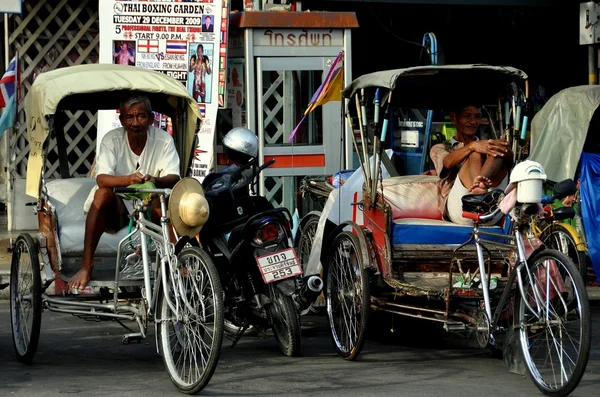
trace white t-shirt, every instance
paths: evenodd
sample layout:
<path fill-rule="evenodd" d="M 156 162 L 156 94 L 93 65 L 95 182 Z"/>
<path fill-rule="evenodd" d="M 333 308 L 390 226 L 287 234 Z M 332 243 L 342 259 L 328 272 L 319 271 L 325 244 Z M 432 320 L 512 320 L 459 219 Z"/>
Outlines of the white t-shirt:
<path fill-rule="evenodd" d="M 151 125 L 148 130 L 147 140 L 142 153 L 138 156 L 130 148 L 126 132 L 123 127 L 111 130 L 103 137 L 97 157 L 96 170 L 96 176 L 103 174 L 118 176 L 129 175 L 137 171 L 143 174 L 148 174 L 152 176 L 180 175 L 180 161 L 172 137 L 166 132 Z M 88 211 L 98 188 L 96 184 L 89 194 L 83 209 L 85 215 Z"/>

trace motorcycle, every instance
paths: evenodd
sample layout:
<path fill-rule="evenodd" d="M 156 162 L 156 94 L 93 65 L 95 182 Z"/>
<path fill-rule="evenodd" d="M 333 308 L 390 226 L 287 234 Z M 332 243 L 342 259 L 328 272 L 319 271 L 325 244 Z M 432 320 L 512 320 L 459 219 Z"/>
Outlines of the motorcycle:
<path fill-rule="evenodd" d="M 230 334 L 234 346 L 247 331 L 264 331 L 271 328 L 281 350 L 286 356 L 298 356 L 301 350 L 300 311 L 306 309 L 319 294 L 324 284 L 318 275 L 304 278 L 301 264 L 293 247 L 292 230 L 292 216 L 287 208 L 276 208 L 263 196 L 254 194 L 260 172 L 274 163 L 273 159 L 260 166 L 253 159 L 244 166 L 231 165 L 206 177 L 202 183 L 205 196 L 209 204 L 211 216 L 200 233 L 200 241 L 204 248 L 212 257 L 219 271 L 223 285 L 226 327 Z"/>

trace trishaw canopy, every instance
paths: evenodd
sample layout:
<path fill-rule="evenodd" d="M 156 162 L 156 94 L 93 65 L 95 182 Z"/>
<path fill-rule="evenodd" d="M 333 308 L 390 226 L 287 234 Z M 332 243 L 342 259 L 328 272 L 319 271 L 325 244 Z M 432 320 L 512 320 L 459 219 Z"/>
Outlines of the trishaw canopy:
<path fill-rule="evenodd" d="M 589 85 L 591 86 L 579 86 L 567 88 L 552 96 L 539 112 L 533 117 L 531 128 L 531 150 L 529 159 L 540 163 L 544 168 L 549 180 L 557 182 L 569 178 L 574 178 L 584 145 L 586 141 L 591 120 L 594 113 L 600 104 L 600 86 Z"/>
<path fill-rule="evenodd" d="M 507 66 L 494 66 L 479 64 L 422 66 L 376 72 L 360 76 L 342 91 L 344 97 L 350 98 L 362 89 L 375 88 L 382 88 L 393 91 L 392 102 L 395 106 L 418 109 L 449 110 L 458 105 L 469 102 L 481 104 L 495 104 L 498 100 L 498 88 L 502 88 L 515 81 L 526 80 L 528 76 L 523 71 Z"/>
<path fill-rule="evenodd" d="M 134 93 L 146 94 L 152 102 L 153 110 L 173 117 L 177 116 L 176 109 L 185 109 L 184 116 L 186 121 L 185 130 L 179 132 L 183 138 L 182 167 L 188 166 L 192 153 L 198 121 L 202 118 L 197 102 L 192 98 L 181 83 L 175 79 L 162 73 L 137 67 L 109 64 L 90 64 L 57 69 L 38 75 L 25 98 L 25 108 L 30 149 L 28 161 L 26 194 L 39 198 L 39 186 L 43 165 L 42 154 L 43 146 L 48 138 L 50 130 L 49 117 L 61 110 L 105 110 L 118 109 L 122 100 Z"/>

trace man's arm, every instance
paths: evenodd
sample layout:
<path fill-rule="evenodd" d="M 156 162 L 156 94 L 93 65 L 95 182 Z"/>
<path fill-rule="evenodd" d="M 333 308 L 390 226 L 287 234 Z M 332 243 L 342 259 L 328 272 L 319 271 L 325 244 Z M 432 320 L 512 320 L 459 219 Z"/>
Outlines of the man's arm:
<path fill-rule="evenodd" d="M 144 175 L 138 172 L 130 175 L 118 176 L 111 175 L 107 174 L 100 174 L 96 177 L 98 188 L 106 188 L 125 187 L 130 185 L 144 182 Z"/>
<path fill-rule="evenodd" d="M 180 176 L 175 174 L 170 174 L 163 177 L 155 177 L 147 175 L 143 177 L 144 179 L 153 183 L 158 188 L 171 188 L 180 180 Z"/>
<path fill-rule="evenodd" d="M 471 142 L 461 148 L 454 150 L 444 158 L 444 167 L 451 169 L 459 165 L 470 155 L 474 152 L 490 156 L 503 158 L 512 157 L 507 141 L 502 139 L 498 140 L 480 140 Z"/>
<path fill-rule="evenodd" d="M 448 169 L 452 169 L 458 167 L 470 154 L 474 152 L 473 148 L 470 144 L 454 150 L 444 157 L 443 162 L 443 166 Z"/>

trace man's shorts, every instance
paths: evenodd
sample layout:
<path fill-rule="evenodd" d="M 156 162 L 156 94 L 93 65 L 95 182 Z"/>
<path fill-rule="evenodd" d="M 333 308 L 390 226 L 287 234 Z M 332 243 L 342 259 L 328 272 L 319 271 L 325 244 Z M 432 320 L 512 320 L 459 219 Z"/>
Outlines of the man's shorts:
<path fill-rule="evenodd" d="M 448 196 L 446 207 L 446 213 L 448 218 L 455 224 L 468 225 L 473 225 L 473 221 L 462 216 L 462 198 L 464 195 L 471 194 L 468 189 L 464 187 L 458 175 Z M 499 189 L 504 190 L 508 181 L 508 176 L 506 176 L 499 186 L 490 189 Z M 489 225 L 496 224 L 501 219 L 503 214 L 500 213 L 497 218 L 485 223 Z"/>
<path fill-rule="evenodd" d="M 446 207 L 447 211 L 447 215 L 451 222 L 457 224 L 468 225 L 472 225 L 473 221 L 469 219 L 462 217 L 462 200 L 461 200 L 463 196 L 469 194 L 469 190 L 464 187 L 459 177 L 457 176 L 450 192 L 448 196 Z"/>

